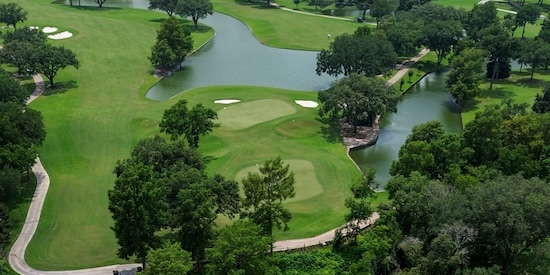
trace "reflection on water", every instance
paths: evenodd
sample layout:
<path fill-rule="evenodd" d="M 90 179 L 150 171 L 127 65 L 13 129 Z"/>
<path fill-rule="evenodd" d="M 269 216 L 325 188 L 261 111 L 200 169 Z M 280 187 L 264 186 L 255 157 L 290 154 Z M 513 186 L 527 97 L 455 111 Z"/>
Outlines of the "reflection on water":
<path fill-rule="evenodd" d="M 350 155 L 362 169 L 371 168 L 376 168 L 376 182 L 379 189 L 383 189 L 387 182 L 390 178 L 389 171 L 392 161 L 397 159 L 399 150 L 410 133 L 413 126 L 432 120 L 438 120 L 442 122 L 447 132 L 458 132 L 462 131 L 461 118 L 457 105 L 453 103 L 451 96 L 445 91 L 445 77 L 448 72 L 443 72 L 431 73 L 425 77 L 402 97 L 397 107 L 397 113 L 391 114 L 384 116 L 381 122 L 381 129 L 378 141 L 374 146 L 352 151 L 351 150 Z"/>

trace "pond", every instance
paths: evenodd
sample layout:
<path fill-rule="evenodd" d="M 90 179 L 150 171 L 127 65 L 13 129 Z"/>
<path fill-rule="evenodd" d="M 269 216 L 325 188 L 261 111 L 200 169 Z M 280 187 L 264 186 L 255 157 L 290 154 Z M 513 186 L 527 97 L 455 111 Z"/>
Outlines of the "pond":
<path fill-rule="evenodd" d="M 325 75 L 319 76 L 315 74 L 317 52 L 300 51 L 279 49 L 264 46 L 258 42 L 244 23 L 226 15 L 216 13 L 201 21 L 217 30 L 215 38 L 199 51 L 183 63 L 183 70 L 177 72 L 173 75 L 165 78 L 148 91 L 147 97 L 156 100 L 165 100 L 186 90 L 197 87 L 216 85 L 255 85 L 307 91 L 317 91 L 326 89 L 335 78 Z M 389 168 L 393 160 L 397 159 L 399 149 L 415 125 L 431 120 L 440 120 L 448 132 L 458 132 L 462 130 L 461 117 L 457 107 L 445 88 L 445 71 L 428 74 L 403 96 L 397 106 L 398 112 L 382 117 L 380 135 L 377 143 L 370 147 L 352 151 L 350 155 L 362 169 L 369 167 L 377 169 L 376 181 L 379 189 L 383 188 L 389 179 Z M 148 8 L 148 0 L 109 0 L 104 4 L 108 6 L 142 8 Z M 82 5 L 96 5 L 92 0 L 81 0 Z M 68 3 L 68 0 L 56 0 L 60 3 Z M 73 0 L 73 4 L 79 1 Z"/>

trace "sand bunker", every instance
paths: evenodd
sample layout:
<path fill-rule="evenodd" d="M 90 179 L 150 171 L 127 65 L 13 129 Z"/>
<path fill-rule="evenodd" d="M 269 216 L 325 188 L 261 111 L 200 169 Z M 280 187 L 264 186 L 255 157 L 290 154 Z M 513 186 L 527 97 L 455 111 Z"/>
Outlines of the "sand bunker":
<path fill-rule="evenodd" d="M 37 26 L 30 26 L 29 29 L 33 30 L 37 30 L 40 28 Z"/>
<path fill-rule="evenodd" d="M 42 32 L 47 33 L 52 33 L 57 31 L 58 29 L 55 27 L 44 27 L 42 31 Z"/>
<path fill-rule="evenodd" d="M 73 36 L 73 34 L 72 33 L 68 31 L 66 31 L 52 35 L 48 35 L 48 38 L 56 40 L 63 39 L 65 39 Z"/>
<path fill-rule="evenodd" d="M 234 99 L 225 99 L 221 100 L 215 100 L 214 103 L 221 104 L 230 104 L 240 102 L 240 100 Z"/>
<path fill-rule="evenodd" d="M 314 101 L 308 100 L 295 100 L 295 104 L 296 103 L 301 106 L 307 108 L 316 108 L 318 105 L 318 103 Z"/>

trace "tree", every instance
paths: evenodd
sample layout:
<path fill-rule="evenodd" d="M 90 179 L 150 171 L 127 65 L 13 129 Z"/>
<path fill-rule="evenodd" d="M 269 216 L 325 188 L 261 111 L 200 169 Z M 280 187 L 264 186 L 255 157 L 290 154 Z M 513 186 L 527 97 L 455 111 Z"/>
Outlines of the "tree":
<path fill-rule="evenodd" d="M 362 30 L 360 32 L 356 31 L 354 35 L 344 34 L 336 37 L 330 45 L 328 50 L 323 49 L 317 56 L 317 66 L 316 70 L 317 74 L 325 73 L 336 76 L 343 74 L 347 76 L 353 73 L 362 74 L 369 76 L 374 76 L 391 71 L 395 66 L 397 59 L 397 55 L 392 45 L 387 39 L 375 35 L 363 34 Z"/>
<path fill-rule="evenodd" d="M 153 66 L 157 67 L 164 68 L 172 67 L 180 61 L 172 50 L 165 39 L 162 40 L 158 40 L 153 47 L 151 55 L 149 58 Z"/>
<path fill-rule="evenodd" d="M 23 9 L 22 7 L 15 3 L 4 3 L 0 4 L 0 22 L 5 23 L 6 23 L 7 26 L 12 25 L 16 30 L 16 24 L 19 22 L 23 22 L 27 20 L 27 16 L 28 12 L 24 10 Z"/>
<path fill-rule="evenodd" d="M 214 240 L 212 248 L 207 249 L 207 254 L 210 261 L 207 267 L 208 274 L 267 274 L 271 268 L 267 261 L 267 252 L 271 246 L 271 239 L 264 236 L 261 228 L 252 222 L 240 220 L 222 229 L 218 232 L 216 240 Z"/>
<path fill-rule="evenodd" d="M 3 251 L 3 249 L 10 241 L 11 229 L 12 225 L 10 220 L 9 217 L 9 208 L 2 202 L 0 202 L 0 251 Z"/>
<path fill-rule="evenodd" d="M 502 63 L 509 65 L 510 59 L 512 56 L 518 52 L 519 41 L 511 37 L 508 30 L 499 22 L 493 24 L 486 28 L 480 30 L 479 33 L 480 38 L 479 41 L 479 47 L 488 52 L 488 59 L 489 63 L 487 65 L 488 68 L 492 67 L 491 74 L 487 76 L 491 79 L 490 88 L 491 90 L 495 79 L 500 78 L 501 71 L 506 69 L 509 67 L 502 67 Z"/>
<path fill-rule="evenodd" d="M 212 131 L 214 127 L 220 126 L 212 121 L 217 118 L 217 113 L 211 109 L 203 107 L 202 104 L 198 104 L 189 111 L 187 107 L 187 101 L 183 99 L 178 101 L 175 105 L 165 111 L 162 119 L 159 125 L 161 132 L 165 132 L 171 136 L 172 140 L 176 140 L 180 136 L 184 134 L 191 148 L 198 148 L 199 137 Z"/>
<path fill-rule="evenodd" d="M 546 87 L 543 91 L 543 95 L 537 94 L 533 105 L 532 110 L 537 113 L 545 113 L 550 112 L 550 87 Z"/>
<path fill-rule="evenodd" d="M 295 182 L 294 173 L 289 171 L 291 167 L 288 165 L 284 166 L 280 156 L 266 161 L 259 169 L 260 173 L 253 172 L 248 174 L 242 181 L 245 197 L 242 202 L 243 210 L 242 217 L 248 217 L 262 228 L 263 233 L 269 236 L 273 241 L 273 232 L 274 224 L 279 230 L 284 224 L 284 231 L 288 230 L 287 223 L 291 220 L 292 216 L 288 209 L 283 207 L 282 202 L 287 199 L 295 197 L 295 192 L 294 188 Z"/>
<path fill-rule="evenodd" d="M 529 65 L 531 68 L 531 72 L 530 79 L 532 80 L 534 75 L 535 69 L 544 67 L 550 65 L 550 57 L 549 53 L 550 49 L 550 44 L 549 44 L 541 39 L 529 39 L 526 41 L 524 40 L 522 45 L 523 49 L 520 54 L 519 62 L 523 64 Z"/>
<path fill-rule="evenodd" d="M 52 46 L 49 44 L 45 44 L 39 49 L 40 51 L 36 53 L 35 60 L 37 65 L 37 71 L 45 75 L 49 79 L 50 83 L 50 88 L 55 88 L 54 79 L 60 69 L 63 69 L 69 66 L 71 66 L 77 69 L 80 67 L 80 64 L 76 57 L 75 53 L 70 50 L 65 48 L 62 46 L 60 47 Z"/>
<path fill-rule="evenodd" d="M 370 15 L 377 19 L 376 20 L 377 28 L 382 17 L 392 14 L 396 9 L 398 3 L 394 0 L 374 0 L 370 8 Z"/>
<path fill-rule="evenodd" d="M 210 190 L 205 186 L 204 181 L 192 183 L 188 186 L 180 190 L 178 196 L 178 204 L 175 213 L 172 217 L 179 228 L 177 233 L 179 241 L 184 249 L 191 252 L 193 258 L 197 263 L 199 271 L 202 269 L 202 261 L 205 256 L 205 250 L 209 245 L 211 240 L 214 236 L 213 226 L 217 217 L 214 211 L 215 205 L 214 199 Z"/>
<path fill-rule="evenodd" d="M 488 27 L 498 22 L 496 6 L 494 2 L 489 1 L 481 5 L 475 5 L 468 15 L 467 23 L 465 24 L 465 28 L 468 35 L 471 38 L 475 41 L 479 41 L 479 39 L 484 36 L 480 34 L 479 35 L 479 31 Z"/>
<path fill-rule="evenodd" d="M 325 91 L 319 92 L 319 101 L 323 104 L 320 110 L 320 116 L 328 116 L 332 119 L 338 121 L 342 120 L 354 126 L 354 131 L 358 130 L 356 126 L 363 125 L 371 126 L 377 115 L 383 115 L 389 112 L 395 112 L 398 98 L 398 95 L 393 88 L 386 86 L 383 80 L 376 78 L 371 78 L 356 74 L 352 74 L 333 83 L 331 88 Z"/>
<path fill-rule="evenodd" d="M 147 267 L 144 272 L 144 275 L 154 275 L 158 274 L 175 275 L 185 274 L 191 270 L 193 266 L 191 259 L 190 253 L 182 249 L 179 244 L 174 243 L 170 244 L 166 243 L 163 247 L 148 251 L 147 256 L 148 262 Z"/>
<path fill-rule="evenodd" d="M 389 42 L 392 44 L 396 52 L 400 56 L 409 56 L 414 55 L 418 52 L 417 49 L 421 46 L 422 40 L 422 30 L 423 26 L 420 21 L 415 21 L 406 19 L 408 20 L 401 20 L 397 21 L 387 24 L 383 24 L 380 26 Z"/>
<path fill-rule="evenodd" d="M 32 74 L 36 72 L 37 63 L 34 59 L 36 52 L 42 48 L 42 45 L 38 45 L 29 43 L 30 42 L 13 41 L 5 45 L 0 54 L 1 63 L 6 64 L 12 65 L 17 68 L 17 73 L 22 76 L 25 75 Z"/>
<path fill-rule="evenodd" d="M 99 8 L 102 8 L 103 4 L 108 0 L 93 0 L 94 2 L 98 4 Z"/>
<path fill-rule="evenodd" d="M 13 102 L 18 103 L 22 105 L 25 104 L 26 100 L 30 96 L 28 92 L 20 85 L 20 83 L 5 71 L 0 68 L 0 101 L 7 102 Z"/>
<path fill-rule="evenodd" d="M 464 106 L 465 102 L 479 95 L 480 90 L 479 85 L 481 81 L 481 75 L 483 72 L 484 52 L 481 50 L 473 48 L 467 48 L 454 57 L 451 62 L 451 66 L 453 69 L 446 78 L 446 85 L 450 90 L 451 95 L 454 97 L 459 106 Z"/>
<path fill-rule="evenodd" d="M 181 16 L 184 17 L 188 16 L 192 18 L 194 24 L 195 30 L 197 27 L 198 19 L 204 19 L 207 15 L 211 15 L 213 12 L 213 6 L 210 0 L 179 0 L 177 6 L 176 13 Z M 269 2 L 268 5 L 269 7 Z"/>
<path fill-rule="evenodd" d="M 524 37 L 525 29 L 527 23 L 534 24 L 536 23 L 536 20 L 538 20 L 541 12 L 541 8 L 536 5 L 532 4 L 530 5 L 526 5 L 521 7 L 521 9 L 517 12 L 516 17 L 516 25 L 518 26 L 522 26 L 522 38 Z"/>
<path fill-rule="evenodd" d="M 374 197 L 375 193 L 373 189 L 375 174 L 376 173 L 374 169 L 363 171 L 363 176 L 354 182 L 351 188 L 352 196 L 346 199 L 345 204 L 349 211 L 350 212 L 344 216 L 347 223 L 348 233 L 348 237 L 356 239 L 360 232 L 362 223 L 364 223 L 369 219 L 373 212 L 370 203 L 370 199 Z"/>
<path fill-rule="evenodd" d="M 171 16 L 175 14 L 178 2 L 178 0 L 149 0 L 149 5 L 148 9 L 156 9 L 161 10 L 166 12 L 168 16 Z"/>
<path fill-rule="evenodd" d="M 424 31 L 424 42 L 423 44 L 431 50 L 435 51 L 437 55 L 437 65 L 441 64 L 443 58 L 447 56 L 451 51 L 453 47 L 458 45 L 458 42 L 463 35 L 461 23 L 457 21 L 436 21 L 431 24 L 425 26 Z"/>
<path fill-rule="evenodd" d="M 550 43 L 550 21 L 547 19 L 544 20 L 544 21 L 537 37 L 543 40 L 548 43 Z"/>
<path fill-rule="evenodd" d="M 363 21 L 365 20 L 366 12 L 370 7 L 373 4 L 374 0 L 356 0 L 355 3 L 358 10 L 362 11 L 362 17 L 361 17 Z"/>
<path fill-rule="evenodd" d="M 173 16 L 172 16 L 162 22 L 160 29 L 157 33 L 157 38 L 156 43 L 152 50 L 152 54 L 150 59 L 154 65 L 158 65 L 165 64 L 163 65 L 173 66 L 183 61 L 187 56 L 193 47 L 193 42 L 189 31 Z M 165 44 L 167 44 L 171 52 L 167 49 Z"/>
<path fill-rule="evenodd" d="M 157 185 L 154 180 L 153 167 L 141 164 L 129 164 L 115 181 L 114 189 L 108 191 L 109 204 L 108 208 L 112 214 L 115 223 L 111 228 L 114 232 L 119 246 L 118 255 L 122 258 L 127 259 L 134 254 L 140 259 L 145 269 L 146 257 L 149 249 L 157 247 L 160 243 L 159 237 L 154 234 L 161 228 L 167 209 L 167 205 L 163 198 L 164 193 L 162 187 Z"/>

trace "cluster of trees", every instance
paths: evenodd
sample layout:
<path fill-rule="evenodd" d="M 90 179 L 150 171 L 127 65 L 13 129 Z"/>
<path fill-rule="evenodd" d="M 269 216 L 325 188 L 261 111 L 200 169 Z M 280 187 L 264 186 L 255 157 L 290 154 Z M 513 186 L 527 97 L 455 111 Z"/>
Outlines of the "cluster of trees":
<path fill-rule="evenodd" d="M 199 18 L 200 19 L 204 19 L 207 15 L 211 15 L 213 12 L 213 7 L 212 3 L 208 0 L 149 0 L 149 9 L 157 9 L 166 12 L 169 17 L 174 15 L 178 15 L 182 17 L 191 17 L 194 23 L 195 28 L 197 28 Z"/>
<path fill-rule="evenodd" d="M 352 124 L 355 133 L 358 126 L 362 125 L 371 127 L 377 115 L 382 115 L 389 112 L 395 112 L 398 99 L 399 96 L 393 88 L 385 85 L 384 81 L 379 78 L 373 77 L 368 77 L 357 74 L 352 74 L 333 83 L 330 88 L 319 93 L 318 98 L 322 105 L 319 111 L 321 116 L 326 116 L 336 122 L 342 122 Z"/>
<path fill-rule="evenodd" d="M 113 228 L 119 244 L 119 256 L 126 259 L 133 255 L 141 259 L 145 268 L 145 259 L 149 256 L 149 266 L 146 271 L 151 274 L 182 274 L 191 268 L 191 259 L 195 261 L 197 269 L 202 270 L 202 262 L 207 257 L 210 263 L 208 269 L 214 274 L 225 274 L 229 270 L 238 270 L 260 274 L 262 270 L 268 270 L 269 265 L 263 265 L 263 259 L 269 251 L 273 238 L 273 229 L 284 227 L 285 231 L 292 215 L 282 204 L 284 200 L 294 196 L 294 175 L 280 158 L 269 160 L 260 168 L 259 173 L 250 173 L 243 180 L 244 198 L 240 198 L 238 183 L 218 175 L 210 176 L 206 174 L 203 158 L 198 152 L 199 136 L 209 133 L 217 124 L 212 121 L 217 117 L 215 112 L 199 104 L 188 110 L 186 100 L 181 100 L 165 112 L 160 125 L 160 130 L 171 136 L 171 142 L 159 136 L 142 140 L 135 147 L 129 159 L 118 161 L 114 171 L 117 177 L 114 188 L 109 191 L 109 208 L 115 221 Z M 248 216 L 248 221 L 237 221 L 232 225 L 215 232 L 215 220 L 219 214 L 232 219 L 238 214 L 243 219 Z M 163 227 L 171 230 L 178 244 L 161 246 L 161 239 L 157 234 Z M 173 267 L 176 271 L 172 272 L 167 269 Z"/>
<path fill-rule="evenodd" d="M 0 22 L 4 23 L 8 26 L 12 25 L 16 30 L 17 26 L 17 23 L 22 22 L 24 22 L 27 18 L 27 14 L 29 13 L 21 8 L 18 4 L 14 3 L 0 3 Z"/>
<path fill-rule="evenodd" d="M 0 51 L 0 64 L 5 64 L 15 67 L 20 76 L 30 75 L 38 73 L 42 74 L 48 78 L 50 89 L 55 87 L 54 79 L 60 70 L 70 66 L 78 69 L 80 65 L 76 57 L 75 53 L 70 50 L 63 47 L 52 46 L 47 42 L 45 34 L 39 30 L 27 28 L 19 28 L 9 32 L 5 35 L 3 48 Z M 15 22 L 11 23 L 15 26 Z"/>

